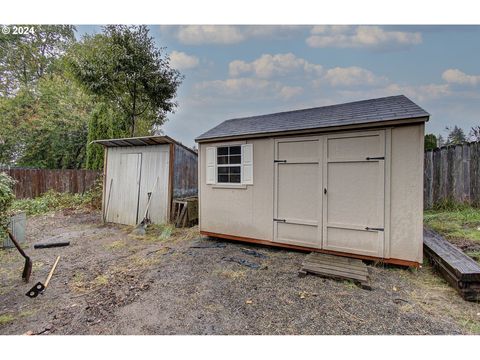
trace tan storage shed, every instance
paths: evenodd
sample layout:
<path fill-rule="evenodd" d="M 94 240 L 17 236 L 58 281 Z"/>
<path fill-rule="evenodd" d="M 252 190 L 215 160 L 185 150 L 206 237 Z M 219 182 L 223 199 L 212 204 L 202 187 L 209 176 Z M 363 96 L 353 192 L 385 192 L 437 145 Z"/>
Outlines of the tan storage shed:
<path fill-rule="evenodd" d="M 400 95 L 323 107 L 228 120 L 199 136 L 196 140 L 199 144 L 199 210 L 201 234 L 210 236 L 342 255 L 367 259 L 376 259 L 400 265 L 415 266 L 422 262 L 424 123 L 430 118 L 428 113 L 404 96 Z"/>
<path fill-rule="evenodd" d="M 145 137 L 99 140 L 94 142 L 105 146 L 104 187 L 102 208 L 104 220 L 108 222 L 130 225 L 138 224 L 143 218 L 148 200 L 148 193 L 151 193 L 151 202 L 149 210 L 149 217 L 153 223 L 166 223 L 170 218 L 172 199 L 196 196 L 198 191 L 197 182 L 197 153 L 193 150 L 167 136 L 149 136 Z"/>

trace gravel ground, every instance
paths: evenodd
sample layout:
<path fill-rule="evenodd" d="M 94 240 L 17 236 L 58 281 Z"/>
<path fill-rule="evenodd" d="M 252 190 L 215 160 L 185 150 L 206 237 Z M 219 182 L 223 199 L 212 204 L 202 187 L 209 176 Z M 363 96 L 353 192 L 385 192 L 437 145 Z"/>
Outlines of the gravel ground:
<path fill-rule="evenodd" d="M 427 265 L 418 271 L 391 267 L 370 266 L 373 290 L 363 290 L 350 282 L 341 282 L 309 275 L 303 278 L 296 276 L 306 253 L 200 238 L 196 229 L 175 229 L 168 238 L 166 228 L 152 228 L 144 239 L 127 235 L 132 228 L 112 225 L 102 226 L 99 213 L 76 213 L 67 211 L 28 219 L 26 250 L 35 262 L 31 281 L 28 285 L 21 282 L 22 260 L 14 250 L 0 250 L 0 334 L 153 334 L 459 334 L 480 333 L 480 304 L 465 302 Z M 35 300 L 24 295 L 35 282 L 44 281 L 57 255 L 62 257 L 48 290 Z M 71 242 L 69 247 L 34 250 L 33 243 L 65 239 Z"/>

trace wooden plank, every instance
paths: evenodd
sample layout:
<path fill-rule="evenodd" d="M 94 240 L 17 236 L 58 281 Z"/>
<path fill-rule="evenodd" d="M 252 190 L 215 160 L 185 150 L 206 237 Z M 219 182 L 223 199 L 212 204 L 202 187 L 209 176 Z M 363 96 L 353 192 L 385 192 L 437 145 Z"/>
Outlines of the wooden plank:
<path fill-rule="evenodd" d="M 317 269 L 318 271 L 322 270 L 327 271 L 336 271 L 341 272 L 347 274 L 352 274 L 366 278 L 368 275 L 368 270 L 366 269 L 363 270 L 359 269 L 354 269 L 346 267 L 341 265 L 335 264 L 329 264 L 306 261 L 305 261 L 302 267 L 303 270 Z"/>
<path fill-rule="evenodd" d="M 365 267 L 362 268 L 358 267 L 353 267 L 350 265 L 335 263 L 322 262 L 318 261 L 305 260 L 304 264 L 309 264 L 313 266 L 316 266 L 330 268 L 334 268 L 339 270 L 343 270 L 355 272 L 359 274 L 369 275 L 368 274 L 368 269 Z"/>
<path fill-rule="evenodd" d="M 341 257 L 334 255 L 316 253 L 312 253 L 307 256 L 307 259 L 312 260 L 322 260 L 340 263 L 347 264 L 359 265 L 364 265 L 363 262 L 356 259 L 354 259 L 346 257 Z"/>
<path fill-rule="evenodd" d="M 304 267 L 301 269 L 305 272 L 328 277 L 339 278 L 350 280 L 356 280 L 362 282 L 367 282 L 368 280 L 366 276 L 358 275 L 353 273 L 334 270 L 329 269 L 313 268 Z"/>
<path fill-rule="evenodd" d="M 300 275 L 304 275 L 304 273 L 311 273 L 323 276 L 337 278 L 348 279 L 358 281 L 365 286 L 368 282 L 368 270 L 365 264 L 361 260 L 347 259 L 341 257 L 316 253 L 312 253 L 306 257 L 304 262 L 300 271 Z"/>
<path fill-rule="evenodd" d="M 426 256 L 430 259 L 434 267 L 437 268 L 450 285 L 456 289 L 465 300 L 475 301 L 480 300 L 480 265 L 467 256 L 459 249 L 451 244 L 438 234 L 425 228 L 424 233 L 424 247 Z"/>

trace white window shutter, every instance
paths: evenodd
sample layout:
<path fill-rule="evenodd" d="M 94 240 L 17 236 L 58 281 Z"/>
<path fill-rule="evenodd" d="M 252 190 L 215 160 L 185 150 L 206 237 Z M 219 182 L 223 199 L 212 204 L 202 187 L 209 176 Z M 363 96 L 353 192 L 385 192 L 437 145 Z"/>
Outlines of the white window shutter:
<path fill-rule="evenodd" d="M 253 144 L 244 144 L 246 145 L 242 145 L 242 182 L 243 184 L 252 185 L 253 183 Z"/>
<path fill-rule="evenodd" d="M 216 183 L 215 179 L 216 151 L 216 147 L 207 147 L 206 150 L 206 184 L 214 184 Z"/>

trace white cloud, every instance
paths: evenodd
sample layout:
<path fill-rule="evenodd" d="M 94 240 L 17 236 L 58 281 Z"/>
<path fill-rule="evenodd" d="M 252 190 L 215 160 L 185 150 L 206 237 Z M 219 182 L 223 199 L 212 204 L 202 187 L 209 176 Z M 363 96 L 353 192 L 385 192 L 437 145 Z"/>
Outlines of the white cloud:
<path fill-rule="evenodd" d="M 283 86 L 280 90 L 280 94 L 282 98 L 286 99 L 290 99 L 291 98 L 296 97 L 303 93 L 303 88 L 299 86 Z"/>
<path fill-rule="evenodd" d="M 206 44 L 234 44 L 245 40 L 245 36 L 237 27 L 229 25 L 189 25 L 187 26 L 180 26 L 178 30 L 177 37 L 179 41 L 185 44 L 195 45 Z"/>
<path fill-rule="evenodd" d="M 372 48 L 396 49 L 419 44 L 422 42 L 422 35 L 418 32 L 391 31 L 385 30 L 378 26 L 358 26 L 354 27 L 350 26 L 336 25 L 338 26 L 314 26 L 311 30 L 311 35 L 306 39 L 306 43 L 311 47 L 318 47 L 361 48 L 359 47 Z"/>
<path fill-rule="evenodd" d="M 161 26 L 168 31 L 173 29 L 175 35 L 180 42 L 191 45 L 212 44 L 223 45 L 236 44 L 252 38 L 284 38 L 292 36 L 298 30 L 303 26 L 283 25 L 207 25 L 185 25 L 177 27 Z"/>
<path fill-rule="evenodd" d="M 468 85 L 475 86 L 480 83 L 480 75 L 469 75 L 457 69 L 449 69 L 445 71 L 444 71 L 442 75 L 442 77 L 446 82 L 454 84 Z"/>
<path fill-rule="evenodd" d="M 180 70 L 191 69 L 196 67 L 199 63 L 199 59 L 195 56 L 187 54 L 183 52 L 173 51 L 170 55 L 170 62 L 172 66 L 173 67 Z"/>
<path fill-rule="evenodd" d="M 287 86 L 283 85 L 279 82 L 255 78 L 245 78 L 233 78 L 222 80 L 218 80 L 206 81 L 196 84 L 195 88 L 197 95 L 204 97 L 210 97 L 215 96 L 242 98 L 263 97 L 289 99 L 301 94 L 303 90 L 301 87 L 293 86 Z"/>
<path fill-rule="evenodd" d="M 382 83 L 386 81 L 386 78 L 377 76 L 372 72 L 366 69 L 360 68 L 362 67 L 353 66 L 351 67 L 337 67 L 327 70 L 324 78 L 330 85 L 335 86 L 345 86 L 368 85 L 374 85 Z"/>
<path fill-rule="evenodd" d="M 440 98 L 448 96 L 452 94 L 448 84 L 428 84 L 415 86 L 398 84 L 396 83 L 392 83 L 385 86 L 372 89 L 352 90 L 340 90 L 339 94 L 343 95 L 348 101 L 362 99 L 373 98 L 396 95 L 402 94 L 412 99 L 412 100 L 421 102 Z"/>
<path fill-rule="evenodd" d="M 284 76 L 296 72 L 320 75 L 322 71 L 322 66 L 317 64 L 313 64 L 302 58 L 297 57 L 291 53 L 284 54 L 277 54 L 273 55 L 269 54 L 264 54 L 257 59 L 249 63 L 241 60 L 232 61 L 229 65 L 229 75 L 235 77 L 245 73 L 253 73 L 260 78 L 270 78 L 274 76 Z"/>

